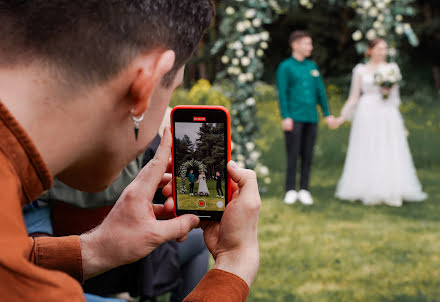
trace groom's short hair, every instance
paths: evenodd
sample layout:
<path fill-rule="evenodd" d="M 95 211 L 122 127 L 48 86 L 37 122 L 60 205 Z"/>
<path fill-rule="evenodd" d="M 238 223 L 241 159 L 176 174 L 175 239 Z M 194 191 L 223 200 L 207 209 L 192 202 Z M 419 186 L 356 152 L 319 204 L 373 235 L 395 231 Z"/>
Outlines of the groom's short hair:
<path fill-rule="evenodd" d="M 172 82 L 176 73 L 192 55 L 214 15 L 214 6 L 211 0 L 87 0 L 83 1 L 67 0 L 0 0 L 0 67 L 22 66 L 36 62 L 63 76 L 63 80 L 80 84 L 99 84 L 108 80 L 122 71 L 137 56 L 156 49 L 169 49 L 175 51 L 176 57 L 174 67 L 164 78 L 163 82 L 166 87 Z"/>
<path fill-rule="evenodd" d="M 293 42 L 294 42 L 300 39 L 307 37 L 311 38 L 311 36 L 308 32 L 300 30 L 296 30 L 292 32 L 289 37 L 289 46 L 291 46 Z"/>

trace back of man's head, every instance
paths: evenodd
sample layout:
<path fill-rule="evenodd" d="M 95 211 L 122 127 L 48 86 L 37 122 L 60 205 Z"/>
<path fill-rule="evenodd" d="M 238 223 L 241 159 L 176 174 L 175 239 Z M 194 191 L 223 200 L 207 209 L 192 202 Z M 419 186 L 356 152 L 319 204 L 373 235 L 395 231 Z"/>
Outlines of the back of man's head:
<path fill-rule="evenodd" d="M 212 18 L 214 9 L 211 0 L 85 0 L 81 1 L 69 0 L 0 0 L 0 68 L 7 67 L 25 66 L 31 63 L 38 63 L 61 75 L 64 81 L 81 85 L 96 85 L 108 80 L 122 71 L 137 56 L 156 49 L 172 50 L 177 54 L 174 68 L 164 77 L 164 86 L 170 85 L 176 72 L 188 59 L 193 53 Z"/>

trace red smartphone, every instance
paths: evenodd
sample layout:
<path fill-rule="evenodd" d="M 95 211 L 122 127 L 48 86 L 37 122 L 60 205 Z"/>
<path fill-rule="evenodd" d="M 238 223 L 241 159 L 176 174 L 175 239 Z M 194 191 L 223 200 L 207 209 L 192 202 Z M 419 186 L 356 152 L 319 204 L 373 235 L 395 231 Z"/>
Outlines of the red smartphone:
<path fill-rule="evenodd" d="M 196 214 L 201 220 L 220 221 L 231 195 L 230 180 L 227 171 L 227 164 L 230 159 L 231 148 L 230 129 L 230 114 L 226 108 L 219 106 L 176 106 L 171 113 L 171 127 L 173 138 L 172 152 L 173 180 L 173 193 L 176 217 L 185 214 Z"/>

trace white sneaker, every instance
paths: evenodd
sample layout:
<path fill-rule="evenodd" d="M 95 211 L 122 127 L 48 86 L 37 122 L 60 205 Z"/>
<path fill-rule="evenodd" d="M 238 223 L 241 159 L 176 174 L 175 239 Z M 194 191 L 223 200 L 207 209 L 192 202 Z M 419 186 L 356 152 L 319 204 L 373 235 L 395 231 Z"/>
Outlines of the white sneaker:
<path fill-rule="evenodd" d="M 294 190 L 290 190 L 288 191 L 287 191 L 284 199 L 284 203 L 290 205 L 295 203 L 297 199 L 297 195 L 298 195 L 296 191 Z"/>
<path fill-rule="evenodd" d="M 301 203 L 305 205 L 312 205 L 313 203 L 313 199 L 309 191 L 305 190 L 300 190 L 298 194 L 298 198 Z"/>

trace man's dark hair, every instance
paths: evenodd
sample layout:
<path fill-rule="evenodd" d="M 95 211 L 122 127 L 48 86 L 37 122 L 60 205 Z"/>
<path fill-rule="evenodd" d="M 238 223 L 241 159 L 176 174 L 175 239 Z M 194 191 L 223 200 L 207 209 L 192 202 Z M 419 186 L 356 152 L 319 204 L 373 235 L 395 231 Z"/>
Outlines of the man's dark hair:
<path fill-rule="evenodd" d="M 73 80 L 83 84 L 98 84 L 108 80 L 123 70 L 138 55 L 159 48 L 175 50 L 176 60 L 173 69 L 163 78 L 163 84 L 169 87 L 176 73 L 192 55 L 213 17 L 214 11 L 212 0 L 83 0 L 0 0 L 0 66 L 9 66 L 39 62 L 60 73 L 69 81 Z"/>
<path fill-rule="evenodd" d="M 308 32 L 300 30 L 296 30 L 291 33 L 289 37 L 289 46 L 291 46 L 294 41 L 307 37 L 310 37 L 311 39 L 311 35 Z"/>

